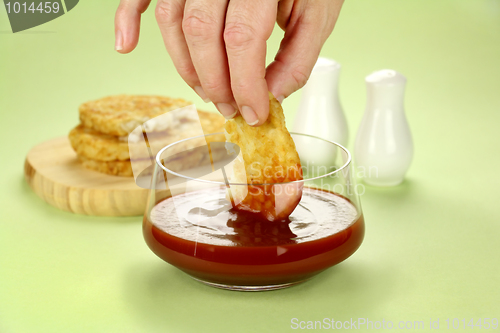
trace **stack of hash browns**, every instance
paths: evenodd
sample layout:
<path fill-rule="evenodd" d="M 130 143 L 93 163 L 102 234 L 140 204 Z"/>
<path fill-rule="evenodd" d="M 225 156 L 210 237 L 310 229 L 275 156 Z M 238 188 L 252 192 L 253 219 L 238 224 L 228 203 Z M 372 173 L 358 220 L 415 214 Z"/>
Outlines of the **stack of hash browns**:
<path fill-rule="evenodd" d="M 85 167 L 106 174 L 120 176 L 132 177 L 133 175 L 128 144 L 128 134 L 138 126 L 151 119 L 171 111 L 193 104 L 185 100 L 159 96 L 123 95 L 116 95 L 103 98 L 82 104 L 79 109 L 81 123 L 69 133 L 69 139 L 73 148 L 77 154 L 78 158 Z M 165 145 L 178 141 L 186 137 L 189 132 L 189 119 L 173 119 L 169 127 L 153 134 L 161 139 Z M 198 111 L 199 117 L 204 134 L 219 132 L 223 131 L 225 119 L 217 113 Z M 212 136 L 213 141 L 224 141 L 224 134 Z"/>

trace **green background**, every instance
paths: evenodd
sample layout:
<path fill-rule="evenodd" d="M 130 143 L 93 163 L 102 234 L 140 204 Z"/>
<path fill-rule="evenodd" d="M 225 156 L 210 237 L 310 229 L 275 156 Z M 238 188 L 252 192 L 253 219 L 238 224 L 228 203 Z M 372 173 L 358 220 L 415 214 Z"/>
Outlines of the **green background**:
<path fill-rule="evenodd" d="M 500 56 L 500 2 L 496 0 L 346 1 L 335 30 L 321 53 L 342 63 L 340 94 L 350 128 L 350 149 L 364 110 L 365 96 L 364 76 L 383 67 L 397 70 L 408 77 L 406 109 L 415 144 L 415 158 L 403 185 L 392 188 L 367 187 L 361 199 L 368 227 L 363 245 L 351 258 L 304 284 L 286 290 L 258 293 L 229 292 L 203 286 L 157 258 L 146 246 L 141 235 L 141 217 L 117 218 L 78 216 L 52 208 L 35 195 L 23 179 L 23 161 L 31 146 L 66 133 L 78 123 L 78 105 L 85 101 L 116 93 L 157 94 L 184 97 L 210 109 L 181 81 L 165 51 L 151 8 L 144 14 L 139 48 L 127 56 L 115 53 L 113 21 L 116 2 L 82 1 L 68 14 L 33 29 L 12 35 L 4 8 L 0 9 L 0 213 L 0 332 L 194 332 L 198 331 L 237 332 L 272 332 L 291 331 L 291 319 L 308 320 L 367 318 L 373 321 L 425 321 L 440 319 L 441 329 L 446 329 L 445 319 L 500 318 L 500 225 L 499 192 Z M 296 93 L 284 102 L 288 125 L 292 124 L 301 93 Z M 269 41 L 269 61 L 276 50 L 283 33 L 277 29 Z"/>

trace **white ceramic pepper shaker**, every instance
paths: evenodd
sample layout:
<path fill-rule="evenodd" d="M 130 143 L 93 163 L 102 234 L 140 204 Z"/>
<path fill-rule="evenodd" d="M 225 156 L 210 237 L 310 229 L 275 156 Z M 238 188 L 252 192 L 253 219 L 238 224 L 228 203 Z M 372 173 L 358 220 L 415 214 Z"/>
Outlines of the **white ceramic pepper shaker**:
<path fill-rule="evenodd" d="M 338 90 L 339 75 L 341 67 L 339 63 L 331 59 L 319 57 L 312 71 L 308 81 L 302 89 L 302 93 L 293 128 L 294 132 L 307 134 L 330 140 L 338 143 L 344 146 L 347 144 L 348 134 L 347 122 L 339 99 Z M 326 150 L 320 155 L 324 157 L 322 161 L 315 161 L 321 165 L 332 165 L 335 158 L 336 150 L 332 150 L 331 145 L 324 145 L 324 147 L 308 147 L 309 151 L 315 150 L 315 156 L 318 156 L 317 150 Z"/>
<path fill-rule="evenodd" d="M 365 78 L 367 89 L 367 100 L 365 113 L 358 131 L 355 143 L 354 154 L 358 175 L 362 176 L 365 183 L 377 186 L 395 186 L 402 182 L 411 162 L 413 154 L 413 144 L 411 134 L 405 114 L 404 105 L 404 93 L 407 80 L 403 75 L 393 70 L 380 70 L 369 75 Z"/>

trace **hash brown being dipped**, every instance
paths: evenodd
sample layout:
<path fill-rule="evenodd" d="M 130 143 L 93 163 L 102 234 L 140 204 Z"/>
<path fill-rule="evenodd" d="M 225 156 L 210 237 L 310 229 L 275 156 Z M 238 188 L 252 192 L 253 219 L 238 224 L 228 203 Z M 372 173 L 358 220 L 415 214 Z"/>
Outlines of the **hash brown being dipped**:
<path fill-rule="evenodd" d="M 262 214 L 271 221 L 284 219 L 291 214 L 300 200 L 302 191 L 302 183 L 280 184 L 302 179 L 302 170 L 299 156 L 296 150 L 294 142 L 290 134 L 286 128 L 284 115 L 280 103 L 269 92 L 269 102 L 270 110 L 268 119 L 264 124 L 258 127 L 249 126 L 240 115 L 226 122 L 225 129 L 227 141 L 237 144 L 241 150 L 241 155 L 234 161 L 233 171 L 236 183 L 257 184 L 250 186 L 231 186 L 231 192 L 236 208 Z M 276 185 L 258 185 L 260 184 L 278 184 Z"/>

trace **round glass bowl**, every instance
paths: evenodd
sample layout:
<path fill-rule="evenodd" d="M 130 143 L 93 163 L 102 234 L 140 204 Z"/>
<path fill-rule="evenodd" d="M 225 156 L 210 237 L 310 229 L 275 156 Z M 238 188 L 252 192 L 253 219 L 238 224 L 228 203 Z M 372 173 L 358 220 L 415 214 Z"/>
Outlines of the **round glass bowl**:
<path fill-rule="evenodd" d="M 345 260 L 359 248 L 364 236 L 364 220 L 352 176 L 350 153 L 343 147 L 333 142 L 304 134 L 291 133 L 301 160 L 303 180 L 284 183 L 260 184 L 247 184 L 238 182 L 237 166 L 239 147 L 230 144 L 211 142 L 211 135 L 186 139 L 164 147 L 156 157 L 147 209 L 143 222 L 143 233 L 147 244 L 157 256 L 178 268 L 197 280 L 211 286 L 234 290 L 253 291 L 279 289 L 303 282 L 324 270 Z M 261 214 L 235 209 L 237 199 L 249 195 L 258 196 L 258 190 L 273 194 L 272 205 L 276 212 L 300 201 L 288 218 L 270 221 Z M 262 204 L 269 205 L 268 197 Z"/>

